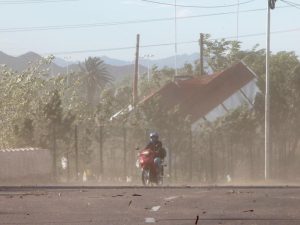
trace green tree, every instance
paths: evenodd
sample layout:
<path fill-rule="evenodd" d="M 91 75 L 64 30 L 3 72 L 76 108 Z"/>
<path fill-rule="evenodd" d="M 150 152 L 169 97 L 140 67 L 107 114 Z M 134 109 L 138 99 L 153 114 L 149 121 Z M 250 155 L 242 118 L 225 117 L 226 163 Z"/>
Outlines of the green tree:
<path fill-rule="evenodd" d="M 86 99 L 90 106 L 96 106 L 98 99 L 95 98 L 105 86 L 112 83 L 113 79 L 111 75 L 108 72 L 104 63 L 100 58 L 96 57 L 89 57 L 89 58 L 85 60 L 84 64 L 79 64 L 83 81 L 85 85 L 86 89 L 85 90 L 87 94 Z"/>

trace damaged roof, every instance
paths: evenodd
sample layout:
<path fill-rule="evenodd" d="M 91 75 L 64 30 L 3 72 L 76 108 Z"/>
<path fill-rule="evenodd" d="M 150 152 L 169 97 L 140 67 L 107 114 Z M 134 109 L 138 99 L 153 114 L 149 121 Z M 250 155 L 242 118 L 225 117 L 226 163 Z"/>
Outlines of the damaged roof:
<path fill-rule="evenodd" d="M 144 99 L 140 104 L 144 104 L 145 103 L 154 97 L 159 97 L 159 102 L 166 111 L 176 106 L 177 106 L 184 117 L 190 115 L 193 123 L 201 118 L 202 118 L 215 108 L 221 104 L 227 99 L 257 77 L 242 61 L 225 70 L 211 75 L 200 78 L 194 78 L 183 80 L 178 80 L 169 83 L 156 92 Z"/>

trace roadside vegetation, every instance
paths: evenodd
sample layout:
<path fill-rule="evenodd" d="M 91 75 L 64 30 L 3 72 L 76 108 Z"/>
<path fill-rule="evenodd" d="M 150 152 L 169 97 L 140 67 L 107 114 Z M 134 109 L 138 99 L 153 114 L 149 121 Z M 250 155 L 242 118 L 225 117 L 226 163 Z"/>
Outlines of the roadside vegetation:
<path fill-rule="evenodd" d="M 155 99 L 149 104 L 138 108 L 131 113 L 124 113 L 115 120 L 111 121 L 112 115 L 127 108 L 132 102 L 131 80 L 127 79 L 116 83 L 106 69 L 103 60 L 90 57 L 80 64 L 80 72 L 50 76 L 47 67 L 54 58 L 50 57 L 30 64 L 26 70 L 17 72 L 5 66 L 0 67 L 0 116 L 1 120 L 0 141 L 1 148 L 34 147 L 46 148 L 55 151 L 55 159 L 59 177 L 67 177 L 66 172 L 61 168 L 60 159 L 66 157 L 69 163 L 68 180 L 76 179 L 75 151 L 76 142 L 79 154 L 79 172 L 88 171 L 88 176 L 94 179 L 101 177 L 124 177 L 135 174 L 134 161 L 135 154 L 134 149 L 136 145 L 142 146 L 147 140 L 147 131 L 157 130 L 170 150 L 170 170 L 172 179 L 191 180 L 202 182 L 221 182 L 235 178 L 258 180 L 263 177 L 264 129 L 265 50 L 257 46 L 250 50 L 242 50 L 239 42 L 223 40 L 212 40 L 206 35 L 205 40 L 205 56 L 211 68 L 215 71 L 221 71 L 242 60 L 258 75 L 257 82 L 259 92 L 252 108 L 244 105 L 213 122 L 204 122 L 196 132 L 191 132 L 189 118 L 182 118 L 176 109 L 166 112 L 159 108 Z M 271 163 L 271 175 L 273 179 L 291 180 L 300 178 L 299 172 L 300 106 L 300 58 L 293 52 L 279 52 L 271 54 L 271 132 L 272 140 Z M 151 78 L 148 82 L 147 74 L 142 74 L 139 83 L 139 92 L 140 98 L 147 96 L 172 80 L 174 72 L 172 68 L 158 68 L 154 66 L 151 71 Z M 187 64 L 179 70 L 179 75 L 199 76 L 199 61 L 192 64 Z"/>

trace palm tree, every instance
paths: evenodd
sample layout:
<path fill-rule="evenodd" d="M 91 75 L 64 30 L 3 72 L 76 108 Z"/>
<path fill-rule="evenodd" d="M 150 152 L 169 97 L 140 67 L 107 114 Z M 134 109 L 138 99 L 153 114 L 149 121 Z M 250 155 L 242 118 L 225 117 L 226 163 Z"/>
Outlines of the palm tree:
<path fill-rule="evenodd" d="M 102 60 L 98 57 L 88 57 L 83 64 L 79 64 L 80 70 L 83 80 L 85 84 L 87 96 L 87 100 L 90 105 L 93 106 L 97 103 L 96 102 L 95 96 L 100 93 L 101 89 L 102 91 L 105 86 L 112 83 L 113 79 L 109 72 L 107 70 L 103 60 Z"/>

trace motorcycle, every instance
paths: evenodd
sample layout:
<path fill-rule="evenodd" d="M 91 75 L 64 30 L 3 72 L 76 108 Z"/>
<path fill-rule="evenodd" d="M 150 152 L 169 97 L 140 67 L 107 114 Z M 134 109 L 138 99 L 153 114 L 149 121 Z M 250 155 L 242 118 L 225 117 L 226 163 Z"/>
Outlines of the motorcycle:
<path fill-rule="evenodd" d="M 141 179 L 144 186 L 151 186 L 154 184 L 158 185 L 162 185 L 163 183 L 163 166 L 159 169 L 157 169 L 154 160 L 158 156 L 156 152 L 150 149 L 144 149 L 138 153 L 138 159 L 136 163 L 136 166 L 141 169 Z"/>

